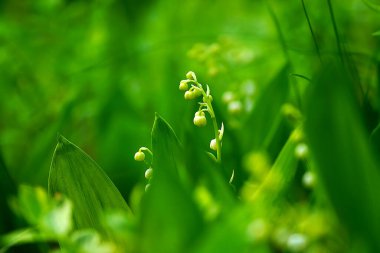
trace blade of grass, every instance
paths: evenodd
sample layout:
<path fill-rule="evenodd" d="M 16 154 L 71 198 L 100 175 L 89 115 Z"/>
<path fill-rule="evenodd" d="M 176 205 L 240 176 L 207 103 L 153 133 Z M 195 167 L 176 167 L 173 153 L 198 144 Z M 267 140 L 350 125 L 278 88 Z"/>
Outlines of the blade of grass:
<path fill-rule="evenodd" d="M 316 37 L 313 29 L 311 23 L 307 10 L 305 5 L 304 0 L 301 0 L 302 5 L 305 16 L 306 17 L 310 32 L 311 33 L 315 48 L 320 61 L 322 60 L 321 57 L 320 51 Z"/>

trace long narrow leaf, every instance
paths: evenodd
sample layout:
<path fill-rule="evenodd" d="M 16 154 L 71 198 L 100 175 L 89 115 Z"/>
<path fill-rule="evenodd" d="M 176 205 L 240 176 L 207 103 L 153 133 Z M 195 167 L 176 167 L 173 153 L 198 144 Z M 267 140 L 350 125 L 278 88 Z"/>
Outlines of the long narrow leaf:
<path fill-rule="evenodd" d="M 348 226 L 353 234 L 360 237 L 368 243 L 374 252 L 380 252 L 380 244 L 378 239 L 380 235 L 380 192 L 379 188 L 380 178 L 379 166 L 374 157 L 372 148 L 369 143 L 369 137 L 366 133 L 356 102 L 353 95 L 354 86 L 347 72 L 337 62 L 330 62 L 319 74 L 311 93 L 310 101 L 307 112 L 306 131 L 310 142 L 310 146 L 316 160 L 320 180 L 327 190 L 329 196 L 339 216 Z"/>

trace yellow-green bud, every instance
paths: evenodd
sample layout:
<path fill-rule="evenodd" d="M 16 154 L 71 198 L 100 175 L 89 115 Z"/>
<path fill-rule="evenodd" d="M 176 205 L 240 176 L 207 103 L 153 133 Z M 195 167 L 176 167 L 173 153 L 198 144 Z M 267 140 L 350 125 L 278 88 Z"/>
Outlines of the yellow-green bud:
<path fill-rule="evenodd" d="M 141 151 L 139 151 L 135 153 L 134 158 L 136 161 L 144 161 L 145 159 L 145 154 Z"/>
<path fill-rule="evenodd" d="M 196 77 L 195 73 L 193 71 L 189 71 L 188 73 L 187 71 L 186 78 L 190 80 L 195 80 L 196 81 L 197 80 Z"/>
<path fill-rule="evenodd" d="M 147 184 L 145 187 L 145 192 L 147 192 L 149 190 L 150 186 L 150 184 Z"/>
<path fill-rule="evenodd" d="M 183 91 L 187 91 L 189 87 L 188 85 L 188 81 L 187 80 L 183 80 L 180 82 L 179 89 L 179 90 Z"/>
<path fill-rule="evenodd" d="M 205 96 L 203 98 L 203 102 L 205 103 L 210 102 L 210 104 L 213 100 L 213 97 L 210 95 Z"/>
<path fill-rule="evenodd" d="M 202 95 L 202 91 L 198 89 L 194 89 L 193 92 L 194 98 L 200 97 Z"/>
<path fill-rule="evenodd" d="M 197 111 L 195 114 L 193 121 L 195 126 L 201 127 L 205 126 L 207 124 L 207 120 L 205 116 L 205 113 L 202 111 Z"/>
<path fill-rule="evenodd" d="M 145 172 L 145 178 L 147 179 L 151 179 L 153 174 L 153 169 L 152 168 L 148 168 Z"/>
<path fill-rule="evenodd" d="M 184 98 L 187 100 L 191 100 L 195 98 L 195 95 L 193 91 L 186 91 L 184 95 Z"/>
<path fill-rule="evenodd" d="M 217 149 L 217 144 L 216 139 L 212 139 L 210 143 L 210 147 L 211 149 L 216 151 Z"/>

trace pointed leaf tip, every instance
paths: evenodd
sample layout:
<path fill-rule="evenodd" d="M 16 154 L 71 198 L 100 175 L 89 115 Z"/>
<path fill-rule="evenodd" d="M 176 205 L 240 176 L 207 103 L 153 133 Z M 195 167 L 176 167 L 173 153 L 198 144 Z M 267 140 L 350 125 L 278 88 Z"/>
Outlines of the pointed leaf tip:
<path fill-rule="evenodd" d="M 103 212 L 108 209 L 114 209 L 123 210 L 130 214 L 130 210 L 121 194 L 106 174 L 93 159 L 77 146 L 69 141 L 60 134 L 56 149 L 54 153 L 51 165 L 48 184 L 49 194 L 53 195 L 56 191 L 65 195 L 73 202 L 74 208 L 73 217 L 74 215 L 74 223 L 76 228 L 94 228 L 106 235 L 100 218 Z"/>

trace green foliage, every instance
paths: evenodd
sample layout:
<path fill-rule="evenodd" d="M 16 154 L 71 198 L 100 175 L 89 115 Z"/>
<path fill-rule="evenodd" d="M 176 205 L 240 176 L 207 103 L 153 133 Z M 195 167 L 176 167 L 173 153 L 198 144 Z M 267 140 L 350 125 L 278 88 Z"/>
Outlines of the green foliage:
<path fill-rule="evenodd" d="M 368 140 L 368 135 L 365 131 L 363 121 L 359 114 L 359 109 L 353 93 L 354 84 L 350 74 L 345 71 L 338 62 L 329 62 L 328 68 L 323 68 L 315 81 L 310 96 L 314 98 L 312 103 L 308 105 L 309 115 L 306 129 L 312 150 L 319 168 L 318 172 L 325 187 L 339 215 L 350 227 L 354 234 L 359 234 L 363 240 L 367 240 L 371 248 L 369 252 L 374 252 L 380 250 L 378 242 L 375 238 L 380 234 L 380 225 L 379 220 L 380 206 L 377 200 L 380 193 L 377 186 L 380 179 L 379 165 L 374 155 L 374 151 Z M 347 192 L 351 187 L 354 191 Z"/>
<path fill-rule="evenodd" d="M 380 112 L 379 3 L 375 0 L 320 1 L 294 0 L 185 1 L 179 4 L 172 0 L 144 1 L 101 0 L 97 1 L 44 0 L 6 1 L 0 3 L 0 252 L 149 253 L 277 252 L 282 253 L 351 252 L 379 252 L 380 222 L 379 190 Z M 58 132 L 70 137 L 74 144 L 62 136 L 56 137 Z"/>

